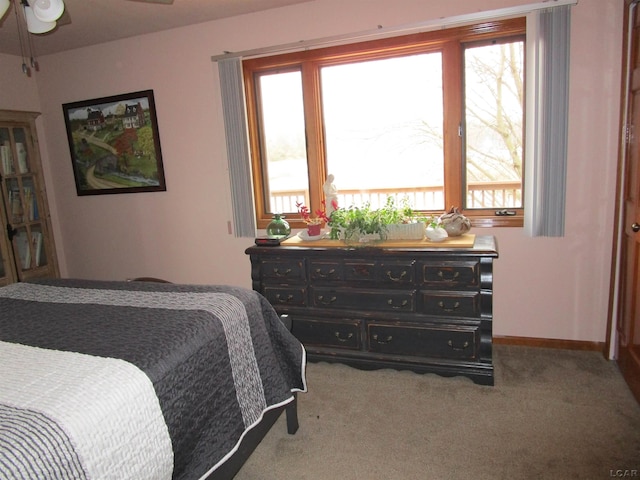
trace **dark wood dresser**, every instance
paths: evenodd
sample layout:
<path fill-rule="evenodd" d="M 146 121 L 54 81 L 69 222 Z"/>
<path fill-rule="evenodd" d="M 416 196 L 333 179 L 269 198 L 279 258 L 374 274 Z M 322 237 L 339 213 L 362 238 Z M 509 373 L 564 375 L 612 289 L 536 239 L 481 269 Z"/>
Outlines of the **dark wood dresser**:
<path fill-rule="evenodd" d="M 263 247 L 253 246 L 245 251 L 250 257 L 253 289 L 264 295 L 284 320 L 290 322 L 292 332 L 305 346 L 309 361 L 339 362 L 365 369 L 387 368 L 408 369 L 422 373 L 431 372 L 445 376 L 464 375 L 480 384 L 493 385 L 492 332 L 493 260 L 499 256 L 493 236 L 476 236 L 472 248 L 452 248 L 447 246 L 387 247 L 382 244 L 378 247 L 350 248 L 343 246 L 315 246 L 312 241 L 293 246 Z"/>

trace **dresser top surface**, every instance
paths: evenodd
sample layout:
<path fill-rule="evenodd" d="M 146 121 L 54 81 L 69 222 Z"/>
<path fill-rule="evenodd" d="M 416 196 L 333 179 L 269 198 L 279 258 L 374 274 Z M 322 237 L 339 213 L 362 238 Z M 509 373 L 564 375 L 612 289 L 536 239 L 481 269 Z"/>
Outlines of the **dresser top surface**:
<path fill-rule="evenodd" d="M 335 246 L 315 246 L 312 241 L 297 245 L 263 246 L 252 246 L 246 249 L 245 253 L 250 255 L 263 254 L 275 255 L 297 253 L 314 255 L 331 254 L 339 256 L 344 256 L 353 254 L 365 256 L 410 255 L 422 254 L 452 256 L 478 256 L 499 257 L 495 237 L 487 235 L 476 235 L 474 245 L 470 247 L 450 247 L 446 243 L 426 246 L 385 246 L 384 242 L 370 246 L 349 246 L 339 243 Z"/>

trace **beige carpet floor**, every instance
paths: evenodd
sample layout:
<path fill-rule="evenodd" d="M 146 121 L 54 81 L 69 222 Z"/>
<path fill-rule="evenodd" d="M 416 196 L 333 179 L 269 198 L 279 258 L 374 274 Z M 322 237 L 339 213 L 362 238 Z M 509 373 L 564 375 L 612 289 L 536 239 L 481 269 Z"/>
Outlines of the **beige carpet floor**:
<path fill-rule="evenodd" d="M 300 431 L 294 436 L 287 435 L 284 414 L 278 421 L 237 475 L 235 480 L 334 479 L 347 480 L 422 479 L 604 479 L 625 476 L 640 478 L 640 407 L 631 394 L 614 362 L 605 360 L 600 353 L 500 345 L 494 347 L 496 386 L 480 386 L 463 377 L 445 378 L 435 375 L 391 370 L 361 371 L 341 364 L 311 363 L 307 366 L 308 393 L 299 394 Z"/>

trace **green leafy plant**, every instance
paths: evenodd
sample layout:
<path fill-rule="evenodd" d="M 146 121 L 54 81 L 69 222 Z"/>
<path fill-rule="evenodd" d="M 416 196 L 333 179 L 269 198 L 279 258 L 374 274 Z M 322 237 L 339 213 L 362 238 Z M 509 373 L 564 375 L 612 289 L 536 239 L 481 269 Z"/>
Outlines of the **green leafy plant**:
<path fill-rule="evenodd" d="M 389 225 L 434 221 L 433 217 L 425 217 L 417 215 L 413 210 L 405 197 L 398 205 L 393 197 L 388 197 L 385 204 L 380 209 L 372 209 L 369 201 L 361 206 L 351 206 L 345 209 L 338 209 L 333 211 L 327 223 L 330 228 L 330 238 L 335 240 L 340 239 L 348 243 L 358 243 L 363 236 L 373 236 L 378 235 L 381 241 L 386 240 Z"/>
<path fill-rule="evenodd" d="M 408 199 L 404 198 L 400 205 L 396 205 L 394 197 L 387 197 L 386 203 L 380 210 L 381 216 L 385 224 L 392 224 L 413 223 L 414 212 L 409 203 Z"/>
<path fill-rule="evenodd" d="M 421 222 L 422 220 L 425 224 L 427 228 L 428 227 L 436 228 L 440 226 L 440 221 L 438 216 L 427 216 L 422 218 Z"/>
<path fill-rule="evenodd" d="M 379 210 L 375 210 L 370 207 L 370 203 L 366 202 L 362 207 L 351 206 L 346 209 L 339 209 L 332 212 L 329 221 L 331 239 L 341 239 L 347 242 L 358 242 L 361 235 L 366 234 L 379 234 L 382 241 L 386 238 L 386 225 Z"/>

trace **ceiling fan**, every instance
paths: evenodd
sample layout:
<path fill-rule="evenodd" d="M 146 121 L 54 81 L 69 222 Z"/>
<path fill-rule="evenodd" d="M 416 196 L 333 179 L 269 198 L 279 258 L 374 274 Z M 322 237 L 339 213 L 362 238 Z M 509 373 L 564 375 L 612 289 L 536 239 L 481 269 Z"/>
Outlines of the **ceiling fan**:
<path fill-rule="evenodd" d="M 65 11 L 64 0 L 13 0 L 16 4 L 21 4 L 24 9 L 24 13 L 29 33 L 39 34 L 46 33 L 54 29 Z M 128 0 L 142 3 L 159 4 L 164 4 L 168 5 L 173 4 L 174 0 Z M 2 18 L 11 5 L 11 0 L 0 0 L 0 18 Z"/>
<path fill-rule="evenodd" d="M 0 0 L 0 19 L 5 15 L 13 2 L 15 11 L 23 60 L 22 69 L 26 75 L 30 77 L 30 70 L 27 64 L 27 58 L 30 58 L 30 64 L 37 72 L 38 68 L 37 63 L 34 57 L 29 34 L 43 34 L 52 31 L 57 27 L 71 22 L 69 13 L 66 9 L 64 0 Z M 128 0 L 142 3 L 171 5 L 175 0 Z M 21 9 L 22 15 L 17 15 Z"/>
<path fill-rule="evenodd" d="M 65 8 L 63 0 L 13 0 L 16 4 L 16 9 L 18 4 L 23 5 L 25 19 L 27 24 L 27 28 L 30 33 L 39 34 L 49 32 L 55 28 L 57 20 L 63 15 Z M 11 4 L 11 0 L 0 0 L 0 18 L 2 18 L 9 8 Z"/>

